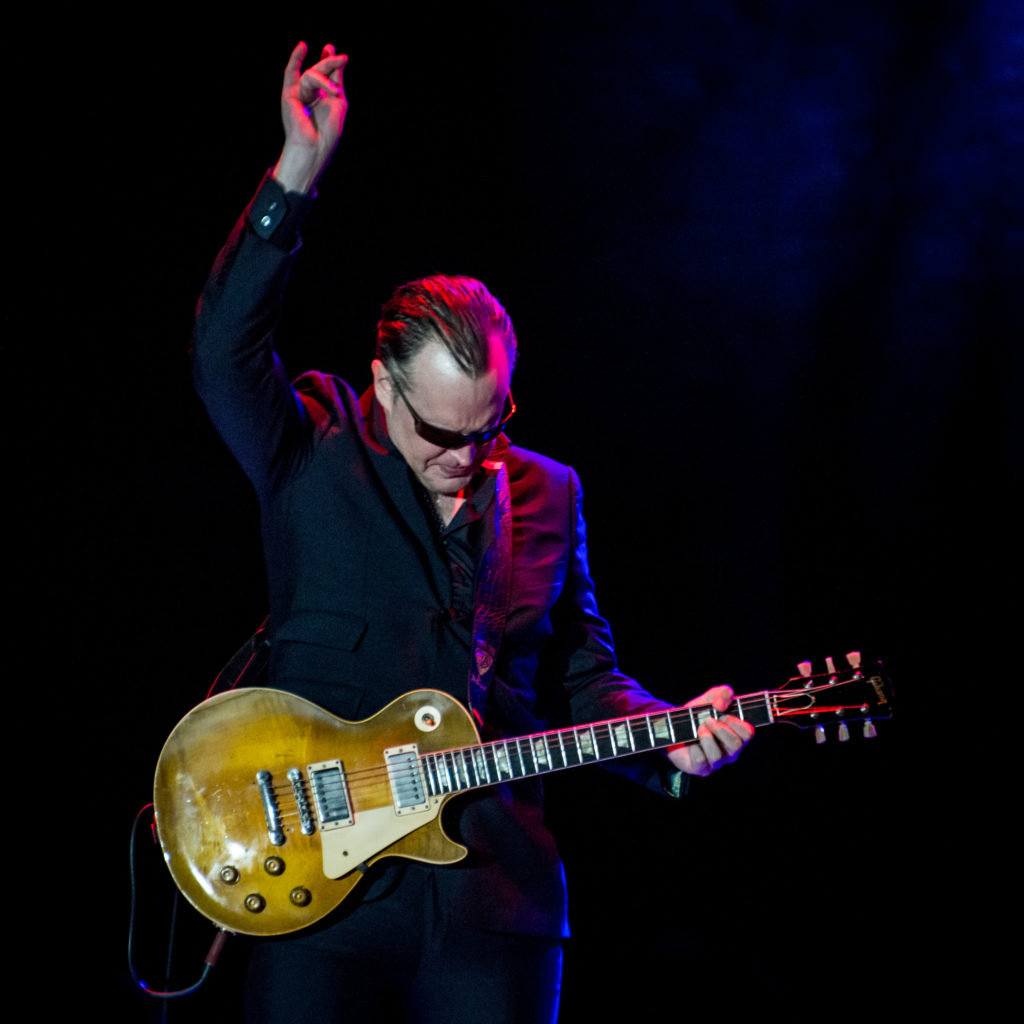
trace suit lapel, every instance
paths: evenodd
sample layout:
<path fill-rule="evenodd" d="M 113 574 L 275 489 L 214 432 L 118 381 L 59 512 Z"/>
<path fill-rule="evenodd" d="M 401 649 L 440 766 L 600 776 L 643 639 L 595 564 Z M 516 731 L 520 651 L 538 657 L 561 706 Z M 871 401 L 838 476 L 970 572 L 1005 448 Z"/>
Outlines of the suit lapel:
<path fill-rule="evenodd" d="M 417 494 L 415 484 L 407 465 L 388 437 L 383 410 L 375 400 L 372 385 L 360 398 L 360 410 L 363 420 L 363 433 L 371 464 L 393 507 L 394 519 L 413 545 L 433 585 L 439 604 L 445 604 L 450 598 L 449 572 L 438 548 L 436 538 Z"/>

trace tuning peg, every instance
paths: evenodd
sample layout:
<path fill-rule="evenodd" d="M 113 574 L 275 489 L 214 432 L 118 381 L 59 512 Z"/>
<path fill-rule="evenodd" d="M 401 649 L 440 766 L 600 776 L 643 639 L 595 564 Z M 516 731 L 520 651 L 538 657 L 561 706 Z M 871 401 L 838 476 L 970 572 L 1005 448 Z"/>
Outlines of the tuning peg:
<path fill-rule="evenodd" d="M 816 744 L 822 744 L 826 742 L 826 734 L 824 726 L 820 723 L 815 726 L 814 734 Z"/>
<path fill-rule="evenodd" d="M 877 731 L 872 720 L 868 719 L 864 721 L 863 730 L 863 737 L 867 739 L 877 737 Z"/>
<path fill-rule="evenodd" d="M 847 723 L 844 721 L 840 723 L 838 731 L 838 738 L 839 742 L 847 742 L 849 739 L 849 728 Z"/>
<path fill-rule="evenodd" d="M 833 658 L 830 656 L 825 658 L 826 664 L 826 668 L 828 675 L 833 676 L 835 675 L 835 669 L 834 662 Z"/>
<path fill-rule="evenodd" d="M 810 661 L 802 661 L 797 664 L 798 674 L 809 681 L 805 684 L 805 688 L 810 687 L 813 683 L 809 680 L 812 675 L 812 665 Z"/>
<path fill-rule="evenodd" d="M 851 668 L 855 669 L 859 669 L 861 665 L 861 651 L 851 651 L 846 655 L 846 659 Z"/>

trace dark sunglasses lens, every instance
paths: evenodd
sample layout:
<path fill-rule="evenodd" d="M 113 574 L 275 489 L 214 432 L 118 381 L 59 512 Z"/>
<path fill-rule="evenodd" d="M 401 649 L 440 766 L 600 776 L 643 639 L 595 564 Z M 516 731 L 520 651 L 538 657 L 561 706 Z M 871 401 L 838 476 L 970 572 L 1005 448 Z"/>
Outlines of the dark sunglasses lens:
<path fill-rule="evenodd" d="M 506 401 L 507 413 L 497 425 L 473 435 L 465 435 L 434 426 L 422 420 L 408 402 L 403 393 L 399 392 L 413 417 L 417 434 L 429 443 L 447 449 L 455 449 L 464 447 L 469 444 L 480 446 L 488 443 L 498 436 L 517 408 L 509 395 Z"/>
<path fill-rule="evenodd" d="M 467 439 L 457 432 L 444 430 L 421 421 L 416 424 L 417 432 L 423 439 L 436 446 L 448 449 L 461 448 L 467 444 Z"/>

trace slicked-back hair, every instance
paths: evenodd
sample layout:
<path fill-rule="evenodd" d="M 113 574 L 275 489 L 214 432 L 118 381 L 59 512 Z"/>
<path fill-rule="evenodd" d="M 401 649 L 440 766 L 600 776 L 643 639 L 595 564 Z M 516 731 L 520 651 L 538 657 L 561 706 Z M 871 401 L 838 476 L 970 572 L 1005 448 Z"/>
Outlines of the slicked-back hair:
<path fill-rule="evenodd" d="M 437 341 L 446 348 L 460 368 L 475 380 L 490 370 L 490 340 L 493 336 L 505 346 L 511 371 L 515 364 L 517 341 L 511 320 L 504 308 L 480 280 L 464 276 L 434 275 L 399 286 L 383 308 L 377 331 L 376 355 L 391 372 L 397 372 L 405 382 L 409 382 L 408 364 L 426 344 Z"/>

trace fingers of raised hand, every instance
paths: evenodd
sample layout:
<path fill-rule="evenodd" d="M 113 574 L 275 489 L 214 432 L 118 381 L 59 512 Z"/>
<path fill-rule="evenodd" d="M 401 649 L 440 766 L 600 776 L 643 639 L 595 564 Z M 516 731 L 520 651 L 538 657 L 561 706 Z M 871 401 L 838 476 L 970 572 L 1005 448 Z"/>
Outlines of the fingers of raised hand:
<path fill-rule="evenodd" d="M 304 72 L 300 80 L 300 100 L 303 104 L 308 106 L 312 104 L 318 99 L 326 97 L 344 97 L 344 91 L 342 85 L 328 77 L 318 69 L 322 66 L 318 64 Z"/>
<path fill-rule="evenodd" d="M 303 42 L 299 42 L 290 54 L 284 73 L 284 85 L 286 90 L 300 86 L 304 100 L 308 91 L 311 99 L 317 94 L 315 90 L 322 89 L 332 95 L 340 94 L 341 72 L 347 62 L 347 55 L 336 55 L 332 44 L 326 44 L 323 49 L 320 60 L 302 73 L 302 64 L 308 52 L 308 46 Z M 329 81 L 330 86 L 323 85 Z"/>
<path fill-rule="evenodd" d="M 284 84 L 285 88 L 298 84 L 302 63 L 305 58 L 307 51 L 307 47 L 305 43 L 300 41 L 293 49 L 289 57 L 284 73 Z"/>

